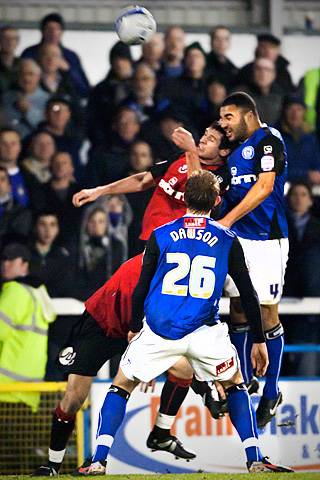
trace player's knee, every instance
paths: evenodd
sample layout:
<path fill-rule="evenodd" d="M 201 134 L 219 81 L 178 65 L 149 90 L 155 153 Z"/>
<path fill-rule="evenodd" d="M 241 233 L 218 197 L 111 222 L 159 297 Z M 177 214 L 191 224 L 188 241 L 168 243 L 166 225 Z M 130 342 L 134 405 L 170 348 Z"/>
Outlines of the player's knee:
<path fill-rule="evenodd" d="M 263 326 L 264 330 L 267 331 L 277 326 L 280 322 L 278 312 L 278 305 L 261 305 L 261 311 Z"/>
<path fill-rule="evenodd" d="M 192 382 L 193 374 L 193 370 L 189 362 L 184 358 L 182 358 L 176 362 L 169 370 L 169 374 L 179 379 L 187 380 L 191 380 Z"/>
<path fill-rule="evenodd" d="M 240 385 L 244 383 L 243 377 L 241 372 L 239 368 L 234 375 L 228 380 L 224 381 L 219 380 L 225 390 L 226 390 L 237 385 Z"/>

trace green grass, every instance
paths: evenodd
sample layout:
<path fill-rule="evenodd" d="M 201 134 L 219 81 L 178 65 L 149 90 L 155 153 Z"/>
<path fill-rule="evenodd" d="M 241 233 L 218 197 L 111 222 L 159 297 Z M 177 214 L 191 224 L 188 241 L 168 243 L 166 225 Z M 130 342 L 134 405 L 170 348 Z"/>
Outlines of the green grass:
<path fill-rule="evenodd" d="M 109 480 L 176 480 L 174 479 L 181 480 L 250 480 L 251 478 L 255 480 L 290 480 L 288 479 L 297 480 L 320 480 L 320 472 L 316 473 L 303 473 L 287 474 L 263 473 L 250 475 L 246 474 L 235 474 L 231 473 L 227 474 L 211 474 L 207 473 L 187 474 L 180 474 L 162 475 L 158 474 L 150 475 L 143 475 L 139 474 L 135 475 L 131 474 L 121 475 L 110 475 L 98 477 L 99 478 Z M 30 480 L 30 476 L 0 476 L 0 480 Z M 62 475 L 59 477 L 63 480 L 75 480 L 75 477 L 67 475 Z M 46 480 L 48 477 L 37 477 L 40 479 Z"/>

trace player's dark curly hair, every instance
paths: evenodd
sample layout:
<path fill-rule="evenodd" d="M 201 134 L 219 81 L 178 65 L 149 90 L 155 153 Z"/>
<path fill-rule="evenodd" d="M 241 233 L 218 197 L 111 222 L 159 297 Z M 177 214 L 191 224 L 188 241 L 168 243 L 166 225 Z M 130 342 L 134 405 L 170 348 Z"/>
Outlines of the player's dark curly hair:
<path fill-rule="evenodd" d="M 209 213 L 214 206 L 216 199 L 220 192 L 219 182 L 216 176 L 210 172 L 205 170 L 196 170 L 186 182 L 185 191 L 185 202 L 188 208 L 195 213 Z"/>

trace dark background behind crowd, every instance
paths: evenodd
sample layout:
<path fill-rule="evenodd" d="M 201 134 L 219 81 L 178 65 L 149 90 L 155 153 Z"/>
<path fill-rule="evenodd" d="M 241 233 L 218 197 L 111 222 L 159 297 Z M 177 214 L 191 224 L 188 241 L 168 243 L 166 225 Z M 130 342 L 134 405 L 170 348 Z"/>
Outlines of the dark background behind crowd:
<path fill-rule="evenodd" d="M 73 194 L 82 188 L 112 182 L 149 168 L 155 162 L 179 154 L 171 139 L 171 134 L 176 127 L 183 126 L 192 132 L 197 141 L 207 125 L 219 118 L 219 105 L 231 91 L 240 90 L 247 92 L 255 99 L 262 121 L 280 130 L 287 145 L 290 187 L 287 198 L 290 239 L 290 252 L 286 278 L 285 295 L 299 297 L 320 296 L 320 205 L 313 193 L 320 187 L 320 69 L 309 70 L 296 86 L 288 70 L 289 61 L 281 55 L 281 40 L 270 34 L 259 34 L 251 62 L 238 68 L 227 58 L 232 34 L 225 26 L 216 26 L 210 34 L 211 51 L 207 54 L 198 42 L 187 45 L 184 30 L 176 25 L 169 28 L 163 34 L 156 33 L 151 41 L 143 45 L 141 58 L 134 62 L 129 47 L 118 41 L 109 52 L 111 67 L 105 78 L 95 86 L 90 86 L 77 54 L 63 46 L 64 18 L 53 12 L 42 19 L 40 25 L 42 37 L 40 43 L 26 48 L 20 57 L 16 56 L 20 32 L 13 26 L 2 26 L 0 33 L 0 249 L 11 242 L 22 242 L 31 250 L 30 271 L 43 280 L 51 297 L 72 297 L 84 300 L 103 284 L 126 259 L 142 251 L 143 245 L 139 238 L 142 216 L 153 191 L 123 196 L 105 197 L 84 209 L 76 209 L 71 202 Z M 320 343 L 319 319 L 315 316 L 297 316 L 284 319 L 288 340 L 294 343 Z M 65 343 L 73 325 L 70 319 L 60 318 L 50 328 L 52 356 Z M 283 373 L 317 373 L 316 362 L 305 356 L 303 361 L 297 356 L 287 357 Z M 52 366 L 48 371 L 47 379 L 60 379 Z"/>

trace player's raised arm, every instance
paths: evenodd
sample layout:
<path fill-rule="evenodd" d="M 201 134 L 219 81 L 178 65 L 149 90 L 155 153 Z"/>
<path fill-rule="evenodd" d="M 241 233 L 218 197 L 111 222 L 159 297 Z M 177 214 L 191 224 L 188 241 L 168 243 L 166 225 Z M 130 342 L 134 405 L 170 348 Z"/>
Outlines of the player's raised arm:
<path fill-rule="evenodd" d="M 228 272 L 234 281 L 239 291 L 242 305 L 244 312 L 249 323 L 253 339 L 253 345 L 251 355 L 252 364 L 258 376 L 263 376 L 267 369 L 269 363 L 267 350 L 262 324 L 262 320 L 258 296 L 252 284 L 246 264 L 243 251 L 239 240 L 235 238 L 229 254 Z"/>
<path fill-rule="evenodd" d="M 197 170 L 201 169 L 200 159 L 199 159 L 197 147 L 195 143 L 194 139 L 191 133 L 182 127 L 177 127 L 174 131 L 172 135 L 172 139 L 175 144 L 184 151 L 186 152 L 186 156 L 188 171 L 188 177 L 190 177 L 193 172 Z"/>
<path fill-rule="evenodd" d="M 74 207 L 80 207 L 87 203 L 95 201 L 99 197 L 104 195 L 121 194 L 140 192 L 152 187 L 155 183 L 152 174 L 146 171 L 144 172 L 138 173 L 115 182 L 106 185 L 88 189 L 84 189 L 74 195 L 72 200 Z"/>

